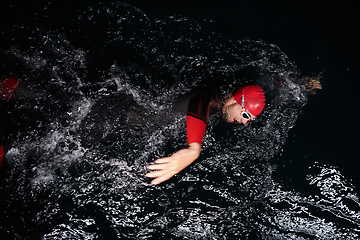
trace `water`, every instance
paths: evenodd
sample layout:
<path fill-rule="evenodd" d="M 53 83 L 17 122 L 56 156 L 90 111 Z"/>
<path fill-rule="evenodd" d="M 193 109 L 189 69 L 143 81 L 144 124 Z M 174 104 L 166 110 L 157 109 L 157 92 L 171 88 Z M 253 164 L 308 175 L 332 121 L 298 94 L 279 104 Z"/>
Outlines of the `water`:
<path fill-rule="evenodd" d="M 3 111 L 1 134 L 2 140 L 10 145 L 7 156 L 11 161 L 11 167 L 1 170 L 1 196 L 2 216 L 0 222 L 1 239 L 315 239 L 359 239 L 360 215 L 360 203 L 355 185 L 335 163 L 315 158 L 293 154 L 300 149 L 293 136 L 309 101 L 299 67 L 276 45 L 262 40 L 226 38 L 214 30 L 212 20 L 172 15 L 153 18 L 141 9 L 122 3 L 91 4 L 71 16 L 64 22 L 50 21 L 60 13 L 50 11 L 51 4 L 38 11 L 28 24 L 19 23 L 3 30 L 1 40 L 1 75 L 14 75 L 22 81 L 15 98 L 0 103 Z M 186 146 L 185 115 L 172 110 L 172 104 L 178 97 L 204 86 L 218 87 L 224 97 L 237 86 L 246 83 L 259 83 L 266 92 L 267 104 L 261 117 L 248 126 L 230 126 L 217 115 L 210 121 L 201 156 L 196 162 L 164 184 L 152 187 L 144 176 L 147 164 Z"/>

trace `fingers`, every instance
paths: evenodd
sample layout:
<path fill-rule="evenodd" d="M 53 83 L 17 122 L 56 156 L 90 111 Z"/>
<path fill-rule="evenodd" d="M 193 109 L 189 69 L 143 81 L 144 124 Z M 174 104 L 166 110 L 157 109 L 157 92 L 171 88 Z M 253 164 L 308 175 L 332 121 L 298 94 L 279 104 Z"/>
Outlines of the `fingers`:
<path fill-rule="evenodd" d="M 148 177 L 153 178 L 158 177 L 162 175 L 166 174 L 167 171 L 165 170 L 158 170 L 160 171 L 155 171 L 147 173 L 145 176 Z"/>
<path fill-rule="evenodd" d="M 161 171 L 156 171 L 147 173 L 145 176 L 151 178 L 155 178 L 151 181 L 151 185 L 152 184 L 156 185 L 165 181 L 169 179 L 176 174 L 165 170 L 159 170 Z"/>
<path fill-rule="evenodd" d="M 166 174 L 160 177 L 158 177 L 152 180 L 151 183 L 152 184 L 156 185 L 161 183 L 169 179 L 175 175 L 176 174 L 169 173 L 167 174 Z"/>
<path fill-rule="evenodd" d="M 148 177 L 152 178 L 164 176 L 169 174 L 173 176 L 174 175 L 179 172 L 176 167 L 172 166 L 169 166 L 169 164 L 154 164 L 156 165 L 151 165 L 147 167 L 151 170 L 159 170 L 157 171 L 148 172 L 145 176 Z"/>
<path fill-rule="evenodd" d="M 148 168 L 148 169 L 153 170 L 159 170 L 157 171 L 153 171 L 146 174 L 145 176 L 150 178 L 154 178 L 151 183 L 152 184 L 156 185 L 165 181 L 169 179 L 177 173 L 180 171 L 174 171 L 174 167 L 171 163 L 170 165 L 169 162 L 166 158 L 163 159 L 159 159 L 154 162 L 158 164 L 149 165 Z M 160 162 L 165 162 L 163 163 L 158 163 Z"/>
<path fill-rule="evenodd" d="M 148 173 L 145 175 L 146 177 L 155 178 L 151 181 L 151 185 L 152 184 L 156 185 L 161 183 L 169 179 L 174 176 L 177 172 L 171 171 L 168 169 L 164 169 L 166 170 L 161 170 Z"/>
<path fill-rule="evenodd" d="M 147 168 L 151 170 L 160 170 L 166 168 L 166 164 L 151 164 L 153 165 L 149 165 Z"/>
<path fill-rule="evenodd" d="M 148 169 L 152 170 L 156 170 L 158 171 L 153 171 L 146 174 L 145 176 L 147 177 L 154 178 L 151 183 L 155 185 L 163 182 L 169 179 L 173 176 L 179 172 L 180 172 L 178 160 L 178 153 L 174 153 L 174 154 L 168 157 L 158 159 L 152 164 L 147 167 Z"/>
<path fill-rule="evenodd" d="M 169 162 L 171 157 L 164 157 L 166 158 L 161 158 L 156 160 L 154 163 L 159 164 L 164 163 L 168 163 Z"/>

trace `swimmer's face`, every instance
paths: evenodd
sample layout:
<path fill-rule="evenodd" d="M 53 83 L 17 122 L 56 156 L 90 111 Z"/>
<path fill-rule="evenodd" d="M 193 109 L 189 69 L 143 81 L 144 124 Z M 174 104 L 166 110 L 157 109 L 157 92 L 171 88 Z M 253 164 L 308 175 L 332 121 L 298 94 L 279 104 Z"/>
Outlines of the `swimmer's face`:
<path fill-rule="evenodd" d="M 230 98 L 224 105 L 223 112 L 224 117 L 228 122 L 235 123 L 239 123 L 246 124 L 249 120 L 242 117 L 242 109 L 241 105 L 238 104 L 234 98 Z M 249 113 L 252 119 L 256 118 L 255 117 L 255 116 L 250 113 Z"/>

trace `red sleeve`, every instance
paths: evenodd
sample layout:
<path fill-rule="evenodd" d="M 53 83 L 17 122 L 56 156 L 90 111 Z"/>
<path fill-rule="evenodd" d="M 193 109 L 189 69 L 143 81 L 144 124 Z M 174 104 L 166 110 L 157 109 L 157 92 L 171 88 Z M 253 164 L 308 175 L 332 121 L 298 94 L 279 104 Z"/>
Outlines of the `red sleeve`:
<path fill-rule="evenodd" d="M 202 144 L 202 141 L 205 134 L 206 128 L 207 126 L 205 122 L 192 116 L 187 115 L 189 116 L 186 117 L 187 123 L 187 139 L 189 144 L 193 142 L 198 142 L 196 143 Z"/>
<path fill-rule="evenodd" d="M 190 100 L 188 105 L 187 120 L 187 139 L 189 144 L 193 142 L 198 142 L 196 143 L 202 144 L 206 129 L 209 116 L 209 110 L 211 102 L 214 100 L 215 96 L 211 91 L 209 92 L 204 92 L 197 94 L 192 98 Z"/>

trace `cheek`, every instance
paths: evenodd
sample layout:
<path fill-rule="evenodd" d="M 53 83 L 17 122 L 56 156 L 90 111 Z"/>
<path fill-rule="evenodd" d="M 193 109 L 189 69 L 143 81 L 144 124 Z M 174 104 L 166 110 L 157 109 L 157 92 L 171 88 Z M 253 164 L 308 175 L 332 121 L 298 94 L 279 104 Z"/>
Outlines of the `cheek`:
<path fill-rule="evenodd" d="M 230 110 L 230 114 L 231 118 L 236 118 L 237 120 L 241 120 L 241 112 L 237 109 L 234 108 Z"/>
<path fill-rule="evenodd" d="M 229 113 L 232 118 L 236 117 L 236 110 L 234 108 L 230 108 L 229 111 Z"/>

